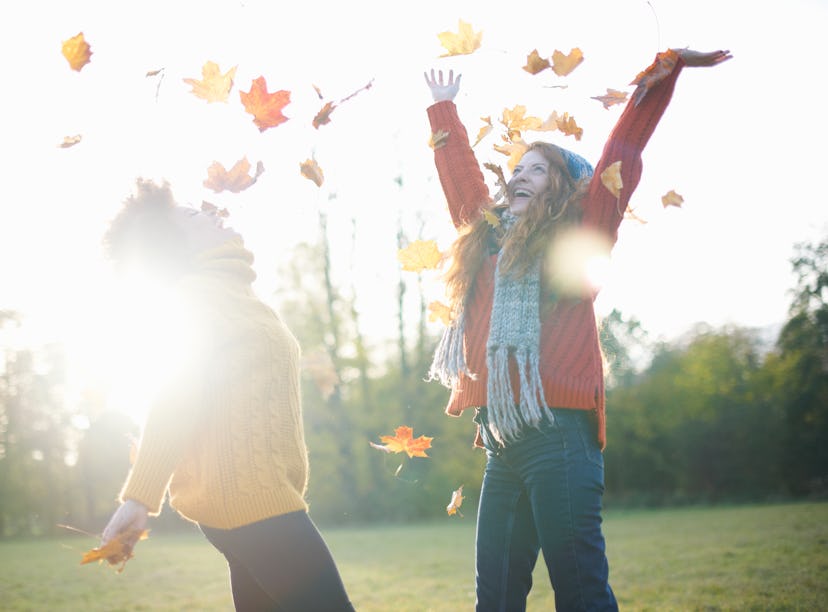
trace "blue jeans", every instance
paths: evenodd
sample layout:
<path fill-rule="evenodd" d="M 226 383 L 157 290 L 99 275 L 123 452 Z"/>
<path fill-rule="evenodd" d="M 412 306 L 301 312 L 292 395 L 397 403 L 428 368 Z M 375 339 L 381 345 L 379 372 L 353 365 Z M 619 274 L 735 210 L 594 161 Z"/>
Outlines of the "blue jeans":
<path fill-rule="evenodd" d="M 580 610 L 617 610 L 617 603 L 608 582 L 608 566 L 601 526 L 601 500 L 604 488 L 603 456 L 599 448 L 589 412 L 571 409 L 551 409 L 553 418 L 536 428 L 525 428 L 517 441 L 501 446 L 493 437 L 487 423 L 485 409 L 480 408 L 475 416 L 487 453 L 487 458 L 477 519 L 476 556 L 477 610 L 485 612 L 525 610 L 527 597 L 532 585 L 532 574 L 538 554 L 542 550 L 553 589 L 558 612 Z"/>

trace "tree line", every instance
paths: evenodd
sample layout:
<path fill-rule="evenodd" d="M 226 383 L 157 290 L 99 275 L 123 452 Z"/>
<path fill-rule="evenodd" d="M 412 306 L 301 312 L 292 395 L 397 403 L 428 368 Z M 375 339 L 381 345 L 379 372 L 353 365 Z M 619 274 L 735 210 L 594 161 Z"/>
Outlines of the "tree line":
<path fill-rule="evenodd" d="M 819 244 L 799 244 L 791 261 L 796 280 L 787 320 L 772 340 L 756 329 L 699 325 L 675 341 L 650 343 L 640 324 L 615 310 L 602 321 L 602 342 L 607 361 L 608 446 L 605 452 L 607 507 L 754 501 L 826 496 L 828 484 L 828 238 Z M 334 283 L 326 217 L 320 212 L 318 242 L 300 245 L 283 271 L 277 309 L 299 339 L 306 361 L 303 383 L 305 426 L 311 464 L 311 482 L 308 497 L 313 519 L 324 525 L 411 521 L 428 519 L 473 520 L 485 456 L 472 446 L 474 431 L 470 417 L 449 418 L 443 412 L 449 392 L 437 383 L 424 381 L 436 337 L 428 332 L 423 294 L 413 323 L 403 307 L 405 292 L 418 290 L 417 279 L 401 275 L 397 287 L 398 328 L 383 350 L 369 349 L 355 303 L 355 288 Z M 129 468 L 129 439 L 139 434 L 139 425 L 91 392 L 80 398 L 66 398 L 66 360 L 60 346 L 20 347 L 0 344 L 0 435 L 0 537 L 57 533 L 62 523 L 93 532 L 100 529 L 115 506 L 115 496 Z M 428 459 L 383 453 L 369 445 L 403 424 L 434 438 Z M 445 516 L 452 491 L 462 485 L 466 498 L 459 518 Z M 0 334 L 8 333 L 21 324 L 18 313 L 0 310 Z M 166 508 L 155 528 L 177 528 L 181 522 Z M 650 358 L 643 364 L 633 356 L 642 352 Z"/>

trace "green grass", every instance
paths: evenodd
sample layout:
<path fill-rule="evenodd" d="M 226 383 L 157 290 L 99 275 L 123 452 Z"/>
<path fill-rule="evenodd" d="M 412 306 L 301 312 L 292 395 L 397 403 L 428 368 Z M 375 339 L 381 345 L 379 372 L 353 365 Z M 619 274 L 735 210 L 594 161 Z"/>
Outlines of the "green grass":
<path fill-rule="evenodd" d="M 828 503 L 608 512 L 604 517 L 612 584 L 622 610 L 828 610 Z M 154 534 L 136 547 L 136 556 L 119 575 L 106 565 L 78 565 L 81 553 L 96 543 L 87 537 L 0 542 L 0 608 L 6 611 L 41 610 L 204 610 L 233 610 L 223 558 L 197 533 L 188 534 Z M 473 609 L 474 598 L 473 554 L 474 520 L 469 516 L 429 524 L 322 530 L 336 559 L 354 605 L 360 611 L 452 611 Z M 529 598 L 529 611 L 554 610 L 554 599 L 541 558 L 535 573 L 535 586 Z"/>

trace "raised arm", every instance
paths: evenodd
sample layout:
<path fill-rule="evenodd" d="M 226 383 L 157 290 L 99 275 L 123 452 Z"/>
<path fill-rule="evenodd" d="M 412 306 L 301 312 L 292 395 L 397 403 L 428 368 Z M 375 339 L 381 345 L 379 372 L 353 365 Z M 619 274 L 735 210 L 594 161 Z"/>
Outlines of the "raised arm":
<path fill-rule="evenodd" d="M 617 238 L 617 230 L 632 194 L 640 181 L 642 170 L 641 155 L 671 99 L 677 78 L 683 67 L 704 67 L 715 66 L 731 58 L 729 51 L 700 52 L 685 49 L 672 49 L 657 55 L 653 64 L 640 74 L 636 80 L 638 86 L 618 121 L 604 147 L 584 204 L 584 223 L 608 234 L 614 243 Z M 609 166 L 620 160 L 623 187 L 619 199 L 612 195 L 601 182 L 600 175 Z"/>
<path fill-rule="evenodd" d="M 480 210 L 490 202 L 490 195 L 478 162 L 471 148 L 467 132 L 460 120 L 453 100 L 459 90 L 461 75 L 454 76 L 453 70 L 449 72 L 446 81 L 442 71 L 432 71 L 424 75 L 435 103 L 427 109 L 433 138 L 442 133 L 446 135 L 434 147 L 434 158 L 440 180 L 454 224 L 458 227 L 473 220 L 480 214 Z"/>

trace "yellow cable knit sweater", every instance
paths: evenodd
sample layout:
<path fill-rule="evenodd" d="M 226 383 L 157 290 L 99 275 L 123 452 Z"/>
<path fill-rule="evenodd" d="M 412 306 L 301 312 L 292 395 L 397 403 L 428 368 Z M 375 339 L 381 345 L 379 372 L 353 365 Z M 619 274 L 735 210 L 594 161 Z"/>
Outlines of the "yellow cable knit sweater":
<path fill-rule="evenodd" d="M 148 507 L 152 515 L 160 512 L 165 493 L 169 489 L 170 505 L 184 517 L 210 527 L 228 529 L 297 510 L 307 510 L 305 499 L 308 465 L 302 421 L 299 379 L 299 344 L 273 310 L 256 297 L 250 286 L 256 275 L 251 266 L 253 257 L 240 241 L 232 241 L 199 256 L 196 268 L 180 281 L 181 294 L 191 303 L 192 322 L 197 326 L 198 353 L 177 368 L 155 400 L 147 418 L 135 462 L 121 492 L 121 499 L 134 499 Z"/>

